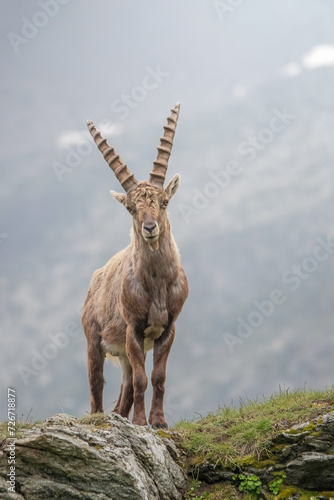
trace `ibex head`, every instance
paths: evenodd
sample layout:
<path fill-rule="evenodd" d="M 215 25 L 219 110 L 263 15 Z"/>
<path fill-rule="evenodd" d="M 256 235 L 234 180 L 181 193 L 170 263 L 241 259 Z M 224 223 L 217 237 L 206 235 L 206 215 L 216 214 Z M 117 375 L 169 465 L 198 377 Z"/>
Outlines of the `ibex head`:
<path fill-rule="evenodd" d="M 160 139 L 160 144 L 157 157 L 153 164 L 153 168 L 151 172 L 149 181 L 138 182 L 129 170 L 127 166 L 108 144 L 106 139 L 102 138 L 101 134 L 95 127 L 91 121 L 87 121 L 88 128 L 94 140 L 102 154 L 124 189 L 127 194 L 121 194 L 114 191 L 110 191 L 117 201 L 124 205 L 133 217 L 134 229 L 139 236 L 140 233 L 152 251 L 159 249 L 159 237 L 163 232 L 167 219 L 166 209 L 170 199 L 175 195 L 180 183 L 180 178 L 179 173 L 175 175 L 165 189 L 163 186 L 168 166 L 168 161 L 171 153 L 175 131 L 179 113 L 180 105 L 178 102 L 168 118 L 167 124 L 164 128 L 164 135 Z"/>

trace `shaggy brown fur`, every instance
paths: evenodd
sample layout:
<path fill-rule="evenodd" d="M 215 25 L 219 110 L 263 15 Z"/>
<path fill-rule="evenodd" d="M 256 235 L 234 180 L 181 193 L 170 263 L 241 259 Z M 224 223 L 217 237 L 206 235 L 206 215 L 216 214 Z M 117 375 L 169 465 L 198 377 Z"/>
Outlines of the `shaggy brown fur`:
<path fill-rule="evenodd" d="M 188 284 L 171 231 L 171 227 L 166 210 L 169 201 L 175 193 L 179 185 L 179 177 L 177 174 L 165 189 L 147 182 L 136 184 L 126 195 L 112 192 L 113 196 L 126 207 L 133 217 L 133 225 L 130 245 L 110 259 L 105 266 L 94 273 L 83 310 L 83 325 L 87 341 L 88 363 L 88 372 L 91 396 L 91 412 L 103 412 L 102 397 L 104 381 L 103 368 L 105 357 L 107 353 L 118 357 L 122 368 L 122 383 L 119 397 L 114 411 L 127 418 L 134 404 L 133 424 L 147 425 L 145 410 L 144 397 L 148 382 L 145 370 L 145 362 L 146 352 L 153 348 L 153 369 L 151 378 L 153 389 L 152 405 L 149 417 L 150 424 L 155 427 L 167 427 L 163 409 L 163 401 L 167 359 L 174 339 L 175 331 L 174 323 L 179 314 L 188 295 Z"/>

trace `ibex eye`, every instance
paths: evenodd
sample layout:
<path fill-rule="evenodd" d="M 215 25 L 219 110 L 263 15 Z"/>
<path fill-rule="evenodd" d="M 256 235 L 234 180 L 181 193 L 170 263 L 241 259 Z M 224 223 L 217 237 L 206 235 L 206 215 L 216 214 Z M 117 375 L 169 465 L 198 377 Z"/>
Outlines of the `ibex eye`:
<path fill-rule="evenodd" d="M 166 208 L 168 205 L 169 202 L 170 201 L 166 200 L 162 203 L 162 208 Z"/>

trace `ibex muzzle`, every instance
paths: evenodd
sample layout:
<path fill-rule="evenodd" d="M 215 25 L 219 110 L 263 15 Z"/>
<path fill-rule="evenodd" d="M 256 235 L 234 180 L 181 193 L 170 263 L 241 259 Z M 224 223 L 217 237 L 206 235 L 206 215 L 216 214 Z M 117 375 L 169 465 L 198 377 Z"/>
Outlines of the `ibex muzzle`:
<path fill-rule="evenodd" d="M 143 218 L 142 230 L 142 234 L 145 240 L 149 245 L 150 248 L 154 250 L 158 241 L 159 237 L 159 226 L 156 220 L 150 214 L 146 213 L 144 213 Z"/>

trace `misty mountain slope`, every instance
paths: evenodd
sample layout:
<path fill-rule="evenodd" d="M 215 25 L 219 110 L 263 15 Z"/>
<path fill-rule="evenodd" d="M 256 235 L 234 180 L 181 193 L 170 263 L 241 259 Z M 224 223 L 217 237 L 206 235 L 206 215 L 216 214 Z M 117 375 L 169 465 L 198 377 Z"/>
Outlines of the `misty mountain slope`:
<path fill-rule="evenodd" d="M 69 2 L 15 54 L 7 36 L 10 31 L 22 34 L 22 17 L 32 20 L 41 6 L 22 2 L 8 7 L 1 21 L 3 40 L 2 116 L 6 117 L 0 158 L 2 177 L 0 234 L 0 279 L 5 296 L 1 308 L 3 384 L 17 386 L 22 414 L 33 408 L 37 419 L 62 410 L 79 416 L 88 406 L 85 341 L 80 324 L 81 307 L 93 272 L 128 243 L 131 218 L 109 195 L 109 189 L 121 190 L 94 144 L 86 142 L 85 120 L 89 118 L 99 125 L 105 119 L 114 125 L 108 139 L 140 180 L 148 177 L 167 111 L 178 99 L 183 103 L 168 174 L 181 173 L 182 185 L 169 209 L 174 233 L 190 283 L 190 295 L 177 325 L 177 337 L 169 361 L 166 405 L 170 421 L 197 411 L 204 412 L 244 391 L 251 395 L 275 391 L 279 383 L 300 386 L 306 382 L 320 386 L 332 379 L 331 346 L 333 269 L 331 247 L 314 254 L 321 238 L 326 243 L 333 233 L 333 66 L 321 60 L 320 46 L 332 50 L 332 8 L 328 2 L 253 2 L 242 2 L 222 18 L 211 3 L 184 3 L 125 5 L 101 0 L 100 10 L 90 3 Z M 118 395 L 120 371 L 107 364 L 106 408 Z M 261 321 L 259 307 L 279 288 L 285 301 Z M 238 324 L 251 318 L 262 323 L 252 331 L 244 326 L 246 338 L 237 337 Z M 53 165 L 65 165 L 67 172 L 59 179 Z M 55 346 L 54 338 L 62 338 L 66 346 Z"/>
<path fill-rule="evenodd" d="M 304 72 L 293 78 L 272 78 L 227 102 L 209 103 L 206 112 L 192 107 L 185 110 L 176 137 L 168 178 L 179 172 L 182 180 L 181 187 L 169 209 L 174 233 L 190 283 L 190 296 L 177 324 L 177 337 L 169 361 L 167 381 L 168 418 L 174 420 L 198 410 L 205 412 L 216 406 L 217 400 L 224 401 L 246 392 L 251 396 L 276 390 L 279 384 L 301 386 L 305 383 L 323 385 L 333 377 L 331 357 L 333 259 L 330 252 L 326 261 L 316 261 L 299 281 L 297 290 L 291 289 L 297 280 L 292 267 L 313 256 L 320 237 L 326 242 L 333 232 L 333 170 L 331 160 L 334 152 L 332 94 L 333 69 L 325 68 Z M 66 153 L 49 147 L 28 155 L 17 154 L 10 162 L 1 162 L 5 181 L 1 187 L 4 203 L 0 231 L 8 235 L 1 243 L 1 282 L 6 293 L 6 302 L 1 302 L 1 324 L 11 342 L 4 342 L 0 362 L 5 367 L 4 382 L 20 388 L 20 406 L 26 414 L 32 406 L 40 418 L 60 409 L 78 415 L 88 408 L 85 341 L 80 324 L 80 310 L 93 272 L 128 243 L 131 218 L 109 194 L 109 189 L 121 190 L 100 154 L 95 149 L 59 181 L 52 167 L 54 161 L 65 162 Z M 124 134 L 110 139 L 138 178 L 148 178 L 162 124 L 146 123 L 142 127 L 124 126 Z M 253 301 L 266 301 L 275 288 L 282 291 L 286 300 L 246 338 L 239 338 L 231 347 L 224 334 L 237 336 L 238 318 L 245 320 L 256 308 Z M 75 323 L 77 335 L 68 338 L 67 348 L 58 348 L 55 358 L 36 361 L 57 332 L 64 332 L 69 323 Z M 106 406 L 110 408 L 118 394 L 120 371 L 107 365 Z M 232 160 L 238 163 L 238 171 L 223 188 L 216 179 Z M 284 108 L 289 117 L 280 132 L 270 130 L 270 124 L 277 111 L 284 115 Z M 23 377 L 18 370 L 19 365 L 36 372 Z M 259 150 L 248 144 L 255 136 Z M 8 362 L 14 349 L 16 362 Z"/>

